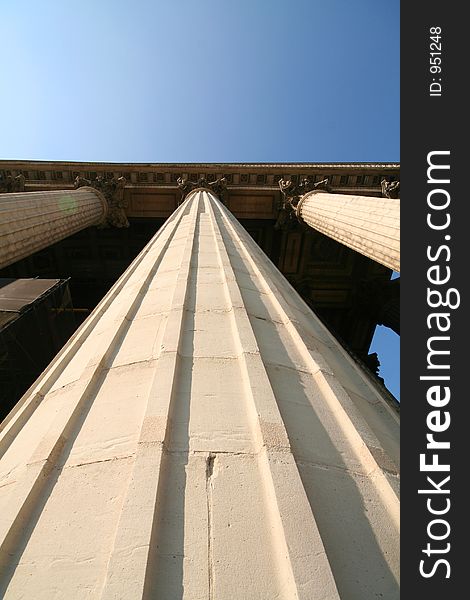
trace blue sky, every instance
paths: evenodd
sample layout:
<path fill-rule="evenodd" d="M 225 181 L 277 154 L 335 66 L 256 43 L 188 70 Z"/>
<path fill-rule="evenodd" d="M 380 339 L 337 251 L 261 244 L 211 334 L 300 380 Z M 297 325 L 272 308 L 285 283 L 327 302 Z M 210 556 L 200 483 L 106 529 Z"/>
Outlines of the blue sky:
<path fill-rule="evenodd" d="M 150 0 L 14 0 L 0 0 L 0 55 L 2 59 L 0 158 L 17 159 L 150 162 L 399 161 L 399 0 Z M 390 370 L 395 374 L 399 366 L 389 359 Z M 386 379 L 395 394 L 398 386 Z"/>

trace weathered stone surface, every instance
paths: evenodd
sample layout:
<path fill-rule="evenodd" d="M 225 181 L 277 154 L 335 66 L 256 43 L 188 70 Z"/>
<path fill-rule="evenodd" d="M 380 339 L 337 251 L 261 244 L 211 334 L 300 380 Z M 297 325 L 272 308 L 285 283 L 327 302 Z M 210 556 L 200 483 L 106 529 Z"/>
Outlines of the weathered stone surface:
<path fill-rule="evenodd" d="M 107 212 L 107 204 L 101 193 L 87 187 L 76 190 L 10 193 L 0 195 L 0 268 L 5 267 L 91 225 L 97 225 L 105 219 Z"/>
<path fill-rule="evenodd" d="M 335 194 L 314 191 L 308 193 L 303 196 L 296 207 L 297 215 L 311 227 L 368 257 L 398 272 L 400 271 L 400 201 L 397 199 Z"/>
<path fill-rule="evenodd" d="M 210 192 L 196 191 L 190 194 L 123 275 L 0 427 L 0 595 L 5 598 L 135 600 L 144 598 L 200 600 L 361 600 L 375 598 L 398 599 L 398 502 L 397 498 L 398 426 L 396 414 L 226 208 Z"/>

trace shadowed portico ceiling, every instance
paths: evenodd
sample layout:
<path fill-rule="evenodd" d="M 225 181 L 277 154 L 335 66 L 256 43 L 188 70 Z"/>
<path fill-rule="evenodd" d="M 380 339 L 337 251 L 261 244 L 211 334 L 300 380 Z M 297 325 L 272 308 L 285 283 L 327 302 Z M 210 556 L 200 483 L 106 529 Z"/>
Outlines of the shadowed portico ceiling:
<path fill-rule="evenodd" d="M 72 189 L 77 175 L 86 179 L 126 177 L 124 197 L 130 229 L 102 229 L 90 228 L 66 239 L 4 270 L 3 277 L 71 277 L 71 289 L 75 307 L 91 309 L 181 201 L 181 193 L 177 183 L 179 176 L 196 183 L 203 176 L 210 182 L 225 176 L 227 187 L 224 197 L 225 204 L 306 300 L 348 346 L 360 355 L 366 356 L 377 321 L 370 298 L 363 292 L 371 282 L 389 281 L 390 270 L 314 231 L 293 221 L 277 229 L 276 224 L 282 199 L 278 183 L 281 178 L 299 180 L 306 177 L 315 182 L 327 179 L 332 192 L 381 197 L 381 180 L 399 180 L 400 167 L 398 163 L 160 163 L 112 163 L 21 161 L 0 161 L 0 174 L 3 178 L 25 175 L 25 191 Z"/>

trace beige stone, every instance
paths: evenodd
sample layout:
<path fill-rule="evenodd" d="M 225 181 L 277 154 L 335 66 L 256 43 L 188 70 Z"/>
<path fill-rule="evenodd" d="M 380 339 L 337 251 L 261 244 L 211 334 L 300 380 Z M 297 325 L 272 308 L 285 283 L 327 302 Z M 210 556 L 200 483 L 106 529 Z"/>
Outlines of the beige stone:
<path fill-rule="evenodd" d="M 400 271 L 400 199 L 381 198 L 343 194 L 331 194 L 313 190 L 302 197 L 297 208 L 297 213 L 309 226 L 362 254 L 398 272 Z"/>
<path fill-rule="evenodd" d="M 0 195 L 0 268 L 5 267 L 89 226 L 96 225 L 104 221 L 107 211 L 107 202 L 100 192 L 90 187 L 83 187 L 75 190 L 8 193 Z"/>
<path fill-rule="evenodd" d="M 398 599 L 398 501 L 397 496 L 398 416 L 235 219 L 210 192 L 191 193 L 139 255 L 3 423 L 0 430 L 0 596 L 7 598 L 133 600 L 145 598 L 199 600 L 362 600 L 375 597 Z"/>

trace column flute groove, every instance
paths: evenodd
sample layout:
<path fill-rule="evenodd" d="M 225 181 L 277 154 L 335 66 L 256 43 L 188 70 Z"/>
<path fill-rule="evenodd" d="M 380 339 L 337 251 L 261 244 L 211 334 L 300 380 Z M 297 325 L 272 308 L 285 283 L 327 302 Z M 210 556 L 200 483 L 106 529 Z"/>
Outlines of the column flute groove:
<path fill-rule="evenodd" d="M 0 559 L 1 571 L 8 577 L 7 557 L 16 553 L 15 543 L 20 522 L 28 521 L 33 517 L 31 505 L 34 500 L 40 505 L 39 498 L 43 490 L 50 486 L 50 495 L 60 474 L 60 470 L 65 463 L 76 436 L 91 407 L 99 392 L 105 378 L 105 372 L 111 368 L 109 364 L 118 345 L 123 341 L 142 300 L 141 295 L 138 291 L 125 302 L 122 317 L 117 328 L 110 331 L 110 335 L 104 335 L 105 339 L 97 347 L 85 366 L 79 379 L 72 382 L 76 384 L 70 395 L 69 402 L 57 415 L 27 462 L 26 475 L 17 487 L 15 496 L 2 516 L 0 527 Z M 171 240 L 170 236 L 156 261 L 152 262 L 152 267 L 143 281 L 139 282 L 140 290 L 145 289 L 158 269 L 165 250 Z M 18 546 L 27 544 L 27 538 L 23 538 Z M 48 479 L 52 474 L 52 481 Z M 73 402 L 75 395 L 77 400 Z"/>
<path fill-rule="evenodd" d="M 247 398 L 255 437 L 261 442 L 260 468 L 267 497 L 267 505 L 278 508 L 270 511 L 274 530 L 278 530 L 277 535 L 282 546 L 277 548 L 279 571 L 284 575 L 280 585 L 291 588 L 291 594 L 300 600 L 312 598 L 339 598 L 334 580 L 318 530 L 306 497 L 293 459 L 287 434 L 267 375 L 261 357 L 245 304 L 227 253 L 214 209 L 219 203 L 213 196 L 207 207 L 212 216 L 211 224 L 215 234 L 220 236 L 217 245 L 221 263 L 225 265 L 225 273 L 230 279 L 225 278 L 226 291 L 234 308 L 232 314 L 234 329 L 237 333 L 238 342 L 242 359 Z M 295 516 L 283 502 L 287 487 L 296 494 L 297 503 Z M 301 558 L 305 543 L 313 543 L 316 548 L 316 554 Z M 318 579 L 312 580 L 313 571 Z M 289 559 L 286 565 L 286 555 Z"/>

